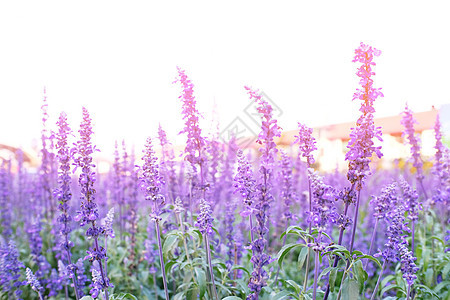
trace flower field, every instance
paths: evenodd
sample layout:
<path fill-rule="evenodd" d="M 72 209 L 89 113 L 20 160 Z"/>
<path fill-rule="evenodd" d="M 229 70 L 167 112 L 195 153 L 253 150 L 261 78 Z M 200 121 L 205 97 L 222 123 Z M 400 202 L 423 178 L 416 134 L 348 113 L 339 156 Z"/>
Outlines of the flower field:
<path fill-rule="evenodd" d="M 96 127 L 86 107 L 82 111 L 82 122 L 78 128 L 68 122 L 68 116 L 62 111 L 56 124 L 49 124 L 46 103 L 42 106 L 43 124 L 39 165 L 37 169 L 27 168 L 21 150 L 12 160 L 2 160 L 0 171 L 0 299 L 255 299 L 450 299 L 450 201 L 449 150 L 443 143 L 439 115 L 435 122 L 435 157 L 425 158 L 432 168 L 424 168 L 424 161 L 412 111 L 406 106 L 402 114 L 403 138 L 410 148 L 410 161 L 405 167 L 389 170 L 377 169 L 371 163 L 374 158 L 381 159 L 384 151 L 377 143 L 383 139 L 382 129 L 374 125 L 376 101 L 384 95 L 374 84 L 375 62 L 381 51 L 362 43 L 355 51 L 354 62 L 360 85 L 352 99 L 360 108 L 350 135 L 345 156 L 348 167 L 345 172 L 323 173 L 318 169 L 317 144 L 311 128 L 299 121 L 296 141 L 286 150 L 275 143 L 281 132 L 271 106 L 257 89 L 246 86 L 243 90 L 255 104 L 261 119 L 261 127 L 257 138 L 258 150 L 240 148 L 237 137 L 225 143 L 217 136 L 207 137 L 200 125 L 201 115 L 196 106 L 194 86 L 184 69 L 178 68 L 175 84 L 180 86 L 181 117 L 185 121 L 180 133 L 187 138 L 183 153 L 176 153 L 163 128 L 154 133 L 150 132 L 144 148 L 136 151 L 123 142 L 101 152 L 114 153 L 114 160 L 108 173 L 99 173 L 96 164 L 97 149 L 92 140 Z"/>

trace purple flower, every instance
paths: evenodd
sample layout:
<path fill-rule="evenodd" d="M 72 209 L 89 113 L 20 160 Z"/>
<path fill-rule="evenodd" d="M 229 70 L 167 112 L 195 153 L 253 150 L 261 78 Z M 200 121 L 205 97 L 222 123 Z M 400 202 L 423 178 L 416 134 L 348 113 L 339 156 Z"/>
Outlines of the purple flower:
<path fill-rule="evenodd" d="M 419 197 L 416 190 L 413 189 L 405 180 L 401 180 L 400 185 L 402 189 L 402 197 L 403 197 L 402 201 L 404 204 L 405 211 L 408 212 L 408 218 L 413 221 L 417 220 L 418 218 L 419 211 L 421 208 L 420 204 L 418 201 Z"/>
<path fill-rule="evenodd" d="M 385 219 L 387 214 L 391 211 L 391 209 L 397 205 L 398 199 L 397 194 L 396 196 L 397 190 L 397 185 L 394 183 L 387 185 L 383 188 L 381 192 L 381 196 L 373 196 L 373 197 L 370 203 L 375 206 L 374 209 L 374 217 L 380 219 Z"/>
<path fill-rule="evenodd" d="M 33 290 L 37 292 L 39 295 L 43 292 L 43 288 L 39 282 L 36 277 L 33 273 L 29 268 L 26 268 L 26 274 L 27 282 Z"/>
<path fill-rule="evenodd" d="M 70 225 L 72 218 L 69 212 L 70 207 L 68 203 L 72 197 L 71 188 L 70 190 L 71 178 L 70 167 L 72 156 L 69 148 L 67 139 L 69 134 L 72 132 L 67 122 L 67 118 L 66 113 L 62 112 L 57 123 L 59 129 L 56 134 L 57 144 L 56 142 L 57 156 L 59 163 L 59 174 L 58 181 L 59 187 L 53 190 L 53 196 L 59 203 L 58 207 L 60 211 L 60 215 L 58 218 L 60 225 L 61 245 L 61 249 L 67 252 L 67 255 L 70 256 L 70 250 L 73 245 L 69 240 L 69 235 L 72 229 L 71 229 Z"/>
<path fill-rule="evenodd" d="M 419 144 L 420 142 L 419 138 L 416 134 L 414 128 L 414 124 L 418 122 L 414 119 L 413 112 L 409 109 L 407 103 L 406 105 L 401 122 L 405 129 L 402 135 L 406 140 L 407 138 L 411 147 L 410 151 L 411 151 L 413 162 L 413 166 L 416 170 L 416 179 L 421 180 L 424 178 L 422 170 L 423 162 L 420 155 L 420 148 Z"/>
<path fill-rule="evenodd" d="M 281 153 L 282 158 L 281 163 L 281 198 L 284 202 L 284 210 L 283 215 L 286 221 L 286 227 L 289 221 L 289 220 L 293 219 L 293 215 L 290 211 L 290 207 L 292 202 L 295 198 L 295 193 L 293 189 L 292 170 L 292 164 L 290 158 L 284 150 Z"/>
<path fill-rule="evenodd" d="M 14 292 L 16 297 L 19 299 L 22 292 L 19 288 L 27 283 L 20 280 L 21 274 L 21 270 L 25 267 L 19 259 L 19 254 L 16 247 L 15 243 L 11 240 L 8 245 L 0 245 L 0 286 L 2 290 L 12 297 L 12 292 Z"/>
<path fill-rule="evenodd" d="M 258 113 L 260 113 L 262 118 L 261 131 L 258 136 L 257 142 L 261 145 L 260 149 L 261 155 L 260 171 L 261 177 L 260 181 L 257 186 L 257 194 L 258 198 L 255 205 L 255 215 L 257 223 L 253 228 L 253 232 L 256 233 L 251 246 L 253 257 L 252 255 L 251 261 L 254 267 L 248 286 L 252 292 L 246 299 L 257 299 L 262 288 L 266 285 L 267 273 L 263 267 L 269 263 L 270 257 L 264 252 L 267 241 L 265 237 L 269 229 L 267 227 L 268 214 L 270 209 L 270 204 L 273 200 L 271 193 L 271 174 L 273 169 L 274 157 L 277 151 L 274 138 L 281 136 L 280 128 L 277 124 L 277 120 L 273 118 L 273 110 L 270 104 L 263 98 L 259 92 L 248 87 L 245 87 L 251 99 L 256 102 Z"/>
<path fill-rule="evenodd" d="M 315 138 L 312 136 L 313 130 L 314 129 L 310 128 L 303 124 L 299 122 L 298 124 L 299 130 L 299 135 L 294 137 L 297 139 L 293 142 L 300 145 L 299 146 L 299 154 L 301 154 L 301 156 L 306 158 L 307 160 L 308 167 L 312 167 L 310 166 L 315 163 L 315 160 L 312 154 L 313 150 L 317 150 Z"/>
<path fill-rule="evenodd" d="M 199 125 L 200 114 L 196 107 L 196 101 L 193 92 L 194 85 L 193 84 L 185 73 L 186 72 L 177 66 L 178 76 L 174 83 L 180 82 L 182 89 L 182 93 L 179 97 L 182 102 L 182 112 L 185 125 L 184 129 L 180 133 L 187 133 L 187 139 L 185 151 L 186 155 L 185 159 L 193 165 L 198 164 L 202 165 L 203 161 L 202 150 L 206 143 L 204 139 L 201 135 L 201 129 Z"/>
<path fill-rule="evenodd" d="M 414 257 L 412 251 L 408 250 L 407 243 L 403 243 L 399 245 L 398 253 L 399 251 L 400 260 L 402 265 L 401 270 L 403 274 L 403 278 L 407 281 L 408 285 L 412 285 L 417 277 L 415 274 L 419 269 L 416 265 L 415 263 L 416 257 Z"/>
<path fill-rule="evenodd" d="M 439 113 L 436 118 L 435 127 L 434 125 L 436 143 L 434 148 L 436 149 L 435 158 L 435 163 L 433 167 L 433 174 L 437 177 L 436 191 L 433 196 L 433 202 L 439 202 L 448 203 L 450 200 L 450 183 L 449 160 L 450 152 L 448 148 L 443 145 L 442 140 L 441 125 L 439 117 Z"/>
<path fill-rule="evenodd" d="M 393 262 L 397 260 L 398 249 L 401 244 L 406 243 L 404 232 L 409 232 L 409 228 L 406 226 L 404 214 L 404 207 L 400 206 L 394 208 L 385 216 L 387 216 L 386 220 L 388 225 L 386 232 L 387 241 L 383 250 L 381 254 L 387 262 Z"/>
<path fill-rule="evenodd" d="M 96 190 L 94 188 L 94 184 L 96 180 L 96 175 L 94 171 L 95 166 L 92 159 L 92 154 L 97 150 L 90 140 L 93 133 L 92 129 L 91 120 L 89 113 L 86 108 L 83 107 L 83 120 L 81 124 L 79 132 L 80 136 L 80 140 L 77 142 L 76 147 L 72 150 L 75 155 L 74 158 L 74 165 L 82 170 L 78 180 L 81 191 L 81 211 L 78 211 L 75 220 L 80 222 L 80 227 L 92 222 L 93 228 L 90 232 L 92 234 L 86 236 L 93 237 L 97 237 L 100 232 L 95 225 L 95 221 L 99 218 L 98 209 L 95 199 Z"/>
<path fill-rule="evenodd" d="M 161 173 L 164 177 L 167 184 L 168 193 L 167 194 L 169 198 L 173 201 L 178 196 L 177 189 L 178 182 L 175 167 L 175 160 L 174 162 L 175 157 L 173 149 L 169 141 L 168 141 L 166 133 L 159 124 L 158 132 L 158 136 L 162 150 L 162 155 L 160 167 Z"/>
<path fill-rule="evenodd" d="M 244 203 L 244 210 L 243 214 L 246 215 L 250 214 L 253 201 L 256 195 L 256 181 L 254 178 L 252 167 L 248 161 L 245 157 L 242 150 L 238 150 L 237 154 L 238 162 L 238 167 L 236 176 L 234 178 L 234 182 L 235 192 L 240 194 L 243 199 Z"/>
<path fill-rule="evenodd" d="M 139 177 L 140 181 L 140 186 L 145 195 L 145 200 L 151 201 L 152 208 L 152 212 L 151 216 L 156 220 L 160 218 L 159 216 L 161 207 L 164 203 L 165 200 L 162 194 L 162 187 L 164 184 L 164 178 L 160 175 L 158 167 L 157 160 L 153 147 L 151 138 L 147 138 L 144 153 L 142 159 L 144 163 L 141 170 L 142 172 L 141 176 Z"/>
<path fill-rule="evenodd" d="M 204 199 L 200 199 L 200 210 L 198 218 L 196 224 L 200 231 L 203 235 L 207 234 L 211 234 L 213 232 L 212 227 L 213 220 L 211 207 L 210 203 L 206 200 Z"/>
<path fill-rule="evenodd" d="M 338 218 L 334 204 L 336 197 L 335 195 L 336 191 L 332 187 L 327 185 L 323 183 L 323 178 L 316 173 L 313 169 L 309 168 L 308 173 L 309 179 L 311 183 L 311 190 L 312 212 L 310 212 L 310 220 L 313 226 L 318 228 L 318 232 L 320 233 L 324 232 L 329 224 L 336 223 Z"/>
<path fill-rule="evenodd" d="M 4 237 L 8 238 L 12 235 L 11 220 L 11 210 L 12 212 L 11 203 L 11 192 L 10 188 L 11 178 L 8 169 L 10 168 L 8 167 L 9 161 L 3 160 L 0 167 L 0 207 L 1 233 Z"/>
<path fill-rule="evenodd" d="M 363 64 L 358 70 L 357 75 L 361 78 L 360 83 L 362 87 L 353 95 L 353 100 L 357 99 L 362 100 L 360 110 L 362 114 L 357 121 L 356 125 L 352 130 L 347 148 L 349 148 L 345 158 L 349 163 L 349 168 L 347 176 L 352 185 L 356 185 L 356 189 L 360 190 L 364 184 L 365 179 L 371 174 L 369 164 L 374 153 L 380 158 L 382 155 L 380 146 L 375 146 L 373 139 L 376 138 L 382 142 L 381 134 L 381 127 L 375 127 L 373 114 L 375 110 L 373 106 L 374 102 L 379 96 L 384 97 L 380 90 L 373 87 L 373 79 L 370 77 L 376 73 L 372 71 L 372 66 L 376 66 L 373 60 L 374 56 L 379 56 L 381 52 L 378 50 L 362 43 L 355 51 L 355 56 L 352 62 L 359 62 Z"/>
<path fill-rule="evenodd" d="M 95 201 L 95 195 L 96 191 L 94 187 L 96 180 L 96 175 L 94 171 L 95 165 L 93 164 L 92 155 L 97 150 L 90 140 L 93 133 L 92 128 L 90 115 L 86 108 L 83 107 L 83 119 L 79 129 L 80 138 L 73 150 L 75 152 L 74 161 L 74 165 L 82 170 L 79 179 L 79 184 L 81 192 L 81 210 L 76 213 L 75 221 L 80 222 L 80 227 L 88 224 L 92 225 L 86 231 L 86 237 L 94 239 L 93 248 L 87 251 L 87 255 L 85 259 L 89 258 L 90 262 L 98 261 L 102 277 L 103 288 L 107 298 L 108 296 L 107 288 L 112 286 L 102 266 L 102 260 L 107 260 L 106 249 L 98 244 L 98 237 L 104 233 L 104 228 L 96 223 L 99 218 L 98 207 Z"/>

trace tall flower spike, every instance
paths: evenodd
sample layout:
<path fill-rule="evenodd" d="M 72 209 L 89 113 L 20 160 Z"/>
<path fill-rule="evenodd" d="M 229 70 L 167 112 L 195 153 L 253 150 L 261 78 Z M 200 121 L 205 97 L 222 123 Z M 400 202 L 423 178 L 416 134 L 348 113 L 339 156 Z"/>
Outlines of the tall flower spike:
<path fill-rule="evenodd" d="M 80 222 L 80 226 L 91 225 L 86 232 L 87 239 L 93 239 L 94 243 L 93 248 L 87 252 L 85 259 L 89 259 L 91 263 L 98 262 L 106 298 L 108 298 L 108 288 L 113 286 L 109 281 L 106 272 L 103 268 L 102 260 L 107 260 L 106 249 L 99 245 L 98 238 L 104 231 L 103 227 L 98 225 L 97 221 L 99 218 L 98 207 L 95 201 L 95 195 L 96 191 L 94 187 L 96 180 L 96 174 L 94 170 L 95 166 L 93 163 L 92 155 L 97 149 L 92 143 L 91 139 L 93 134 L 91 120 L 89 113 L 83 106 L 83 119 L 79 129 L 80 138 L 77 142 L 76 147 L 73 151 L 75 152 L 74 165 L 82 170 L 78 181 L 80 186 L 81 196 L 81 209 L 75 217 L 75 221 Z"/>
<path fill-rule="evenodd" d="M 179 97 L 182 101 L 182 112 L 185 125 L 184 129 L 179 133 L 186 133 L 188 138 L 186 144 L 185 153 L 186 151 L 186 160 L 190 162 L 194 165 L 203 163 L 202 150 L 205 145 L 205 141 L 201 134 L 201 129 L 199 125 L 200 114 L 196 107 L 196 101 L 193 92 L 194 85 L 183 70 L 177 66 L 178 76 L 174 83 L 180 82 L 182 89 L 182 93 Z"/>
<path fill-rule="evenodd" d="M 440 119 L 438 114 L 436 118 L 434 129 L 436 142 L 434 148 L 436 149 L 435 158 L 435 162 L 433 166 L 433 173 L 436 177 L 437 181 L 436 186 L 436 191 L 433 196 L 433 202 L 439 202 L 448 203 L 450 200 L 450 174 L 449 161 L 450 152 L 448 148 L 442 144 L 442 139 L 441 126 Z"/>
<path fill-rule="evenodd" d="M 201 198 L 200 203 L 200 213 L 197 221 L 196 226 L 198 226 L 200 231 L 203 235 L 207 234 L 211 234 L 213 232 L 212 227 L 213 218 L 212 217 L 212 211 L 210 203 L 206 200 Z"/>
<path fill-rule="evenodd" d="M 280 128 L 277 124 L 277 120 L 273 118 L 273 109 L 269 103 L 264 99 L 258 91 L 246 86 L 245 88 L 251 100 L 256 102 L 258 112 L 262 117 L 261 131 L 259 134 L 257 142 L 261 145 L 260 149 L 261 155 L 260 173 L 261 175 L 260 183 L 258 185 L 258 194 L 259 198 L 256 202 L 255 209 L 255 216 L 258 224 L 252 229 L 256 235 L 253 240 L 251 248 L 253 254 L 251 261 L 254 267 L 248 286 L 252 292 L 246 299 L 250 300 L 258 299 L 261 289 L 266 286 L 267 274 L 263 267 L 269 264 L 270 256 L 264 253 L 267 242 L 266 235 L 269 230 L 267 226 L 268 214 L 273 197 L 270 192 L 271 188 L 271 177 L 274 161 L 274 157 L 277 151 L 276 144 L 273 138 L 281 136 Z"/>
<path fill-rule="evenodd" d="M 162 194 L 162 186 L 165 182 L 160 174 L 157 163 L 157 159 L 154 152 L 151 138 L 147 138 L 143 159 L 144 163 L 142 167 L 142 174 L 140 178 L 140 186 L 145 195 L 145 200 L 151 201 L 152 209 L 150 216 L 155 223 L 155 228 L 157 235 L 161 268 L 163 277 L 163 282 L 166 300 L 170 299 L 169 298 L 165 268 L 162 250 L 162 246 L 160 234 L 160 223 L 161 219 L 160 214 L 161 207 L 164 203 L 164 197 Z"/>
<path fill-rule="evenodd" d="M 71 252 L 73 245 L 69 238 L 70 233 L 72 230 L 70 225 L 72 218 L 69 212 L 70 207 L 69 202 L 72 197 L 70 186 L 72 177 L 70 171 L 70 166 L 72 158 L 72 153 L 69 148 L 68 143 L 68 135 L 71 134 L 71 130 L 67 122 L 67 118 L 66 113 L 62 112 L 57 123 L 58 127 L 58 131 L 56 134 L 56 141 L 57 157 L 59 161 L 59 174 L 58 181 L 59 187 L 53 190 L 53 196 L 59 203 L 58 207 L 60 211 L 60 216 L 57 218 L 60 224 L 61 250 L 65 252 L 67 261 L 69 265 L 72 265 Z M 79 299 L 77 283 L 76 277 L 74 273 L 70 273 L 73 281 L 76 297 L 76 299 Z"/>
<path fill-rule="evenodd" d="M 240 194 L 243 199 L 244 204 L 244 208 L 243 215 L 249 215 L 251 212 L 251 208 L 253 204 L 254 199 L 256 195 L 255 184 L 256 186 L 256 181 L 254 178 L 252 167 L 244 155 L 242 150 L 238 150 L 237 154 L 238 162 L 238 166 L 237 173 L 234 178 L 234 182 L 235 192 Z"/>
<path fill-rule="evenodd" d="M 19 253 L 13 240 L 11 240 L 8 245 L 0 245 L 0 287 L 5 291 L 8 296 L 8 298 L 12 298 L 13 291 L 17 299 L 20 299 L 22 292 L 19 288 L 27 283 L 20 280 L 21 275 L 21 271 L 24 267 L 23 263 L 19 259 Z"/>
<path fill-rule="evenodd" d="M 414 125 L 418 122 L 414 118 L 412 110 L 406 105 L 405 110 L 402 112 L 403 116 L 401 122 L 405 129 L 402 135 L 406 139 L 407 139 L 412 149 L 410 149 L 413 161 L 413 166 L 416 170 L 416 179 L 421 180 L 424 178 L 422 169 L 423 165 L 423 162 L 421 158 L 420 151 L 420 140 L 418 136 L 415 132 Z"/>
<path fill-rule="evenodd" d="M 40 294 L 43 292 L 43 288 L 39 282 L 36 277 L 33 273 L 28 267 L 26 270 L 26 275 L 27 281 L 30 286 L 33 290 L 37 292 L 41 300 L 43 299 L 42 295 Z"/>
<path fill-rule="evenodd" d="M 314 129 L 310 128 L 303 124 L 299 122 L 298 125 L 299 131 L 299 135 L 294 137 L 296 138 L 294 142 L 295 143 L 299 145 L 299 153 L 303 158 L 304 156 L 307 160 L 308 167 L 310 167 L 314 164 L 315 160 L 312 154 L 313 150 L 317 150 L 315 138 L 312 136 L 313 130 Z"/>
<path fill-rule="evenodd" d="M 383 97 L 381 90 L 373 87 L 373 79 L 370 77 L 376 73 L 372 71 L 372 66 L 376 66 L 373 60 L 375 56 L 379 56 L 381 52 L 376 49 L 361 43 L 360 47 L 355 50 L 355 56 L 353 62 L 358 62 L 363 63 L 356 74 L 361 78 L 360 83 L 362 87 L 354 94 L 353 100 L 358 99 L 362 101 L 360 109 L 362 114 L 357 121 L 356 127 L 352 129 L 350 136 L 350 140 L 347 147 L 349 150 L 346 154 L 346 159 L 349 163 L 348 179 L 352 184 L 356 184 L 356 189 L 361 190 L 365 180 L 371 173 L 369 165 L 374 152 L 380 159 L 382 155 L 380 146 L 375 146 L 373 139 L 375 138 L 382 142 L 381 133 L 381 128 L 374 125 L 374 118 L 373 114 L 375 110 L 373 106 L 375 100 L 379 97 Z"/>

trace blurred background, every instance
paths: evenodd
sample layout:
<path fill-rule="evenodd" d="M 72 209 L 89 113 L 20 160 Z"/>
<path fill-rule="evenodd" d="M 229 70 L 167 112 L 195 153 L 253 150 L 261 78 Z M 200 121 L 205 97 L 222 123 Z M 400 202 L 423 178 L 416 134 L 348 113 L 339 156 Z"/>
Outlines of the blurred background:
<path fill-rule="evenodd" d="M 222 137 L 232 127 L 247 137 L 258 133 L 258 126 L 248 108 L 250 101 L 243 87 L 247 85 L 260 89 L 277 109 L 278 122 L 285 132 L 278 142 L 281 147 L 289 147 L 299 121 L 315 128 L 322 170 L 346 168 L 343 159 L 349 132 L 358 116 L 359 103 L 352 102 L 352 96 L 358 85 L 358 78 L 355 74 L 358 64 L 352 62 L 354 51 L 362 41 L 382 51 L 381 56 L 375 59 L 375 87 L 381 87 L 385 97 L 377 100 L 375 117 L 385 133 L 384 154 L 388 162 L 408 157 L 409 153 L 401 138 L 400 114 L 407 102 L 418 118 L 417 131 L 422 134 L 423 155 L 434 155 L 432 127 L 439 112 L 446 138 L 450 135 L 450 98 L 448 90 L 450 79 L 450 39 L 447 32 L 450 25 L 446 1 L 421 2 L 417 1 L 319 1 L 284 1 L 275 3 L 267 1 L 81 1 L 73 2 L 51 1 L 1 1 L 0 6 L 0 149 L 0 156 L 8 157 L 20 146 L 33 161 L 37 158 L 42 127 L 41 105 L 46 96 L 48 107 L 48 129 L 54 129 L 61 110 L 66 112 L 73 130 L 78 131 L 82 106 L 87 107 L 93 119 L 96 143 L 101 151 L 98 157 L 106 162 L 112 159 L 115 141 L 124 141 L 140 152 L 147 136 L 155 137 L 159 123 L 165 129 L 171 142 L 181 150 L 186 137 L 178 134 L 183 127 L 179 98 L 181 88 L 173 82 L 177 74 L 176 66 L 183 68 L 194 84 L 198 108 L 204 117 L 202 123 L 205 135 L 214 134 Z"/>

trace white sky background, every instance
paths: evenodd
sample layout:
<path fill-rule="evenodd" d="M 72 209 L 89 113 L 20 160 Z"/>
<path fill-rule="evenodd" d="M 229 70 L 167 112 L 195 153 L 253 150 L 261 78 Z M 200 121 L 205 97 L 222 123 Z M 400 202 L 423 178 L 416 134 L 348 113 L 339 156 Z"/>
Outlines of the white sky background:
<path fill-rule="evenodd" d="M 450 84 L 450 11 L 446 1 L 358 1 L 221 1 L 29 1 L 0 1 L 0 142 L 27 147 L 40 136 L 43 87 L 47 87 L 50 123 L 53 129 L 60 111 L 66 111 L 72 128 L 78 131 L 82 105 L 87 107 L 93 118 L 96 143 L 105 155 L 113 154 L 114 140 L 123 140 L 140 148 L 148 135 L 156 137 L 158 122 L 162 124 L 172 140 L 183 127 L 179 100 L 180 86 L 171 84 L 176 75 L 176 65 L 183 67 L 194 84 L 199 109 L 208 121 L 216 102 L 220 124 L 222 129 L 237 116 L 249 122 L 242 110 L 250 103 L 243 86 L 248 85 L 263 90 L 284 111 L 278 122 L 284 130 L 294 130 L 298 120 L 312 126 L 357 120 L 359 104 L 350 100 L 359 83 L 355 74 L 358 64 L 352 62 L 354 51 L 361 41 L 380 49 L 383 54 L 375 60 L 375 86 L 383 88 L 384 97 L 376 102 L 376 117 L 400 114 L 407 100 L 414 111 L 421 111 L 450 102 L 448 88 Z M 175 144 L 184 143 L 185 137 L 176 137 Z M 204 125 L 205 133 L 209 128 L 210 120 Z"/>

